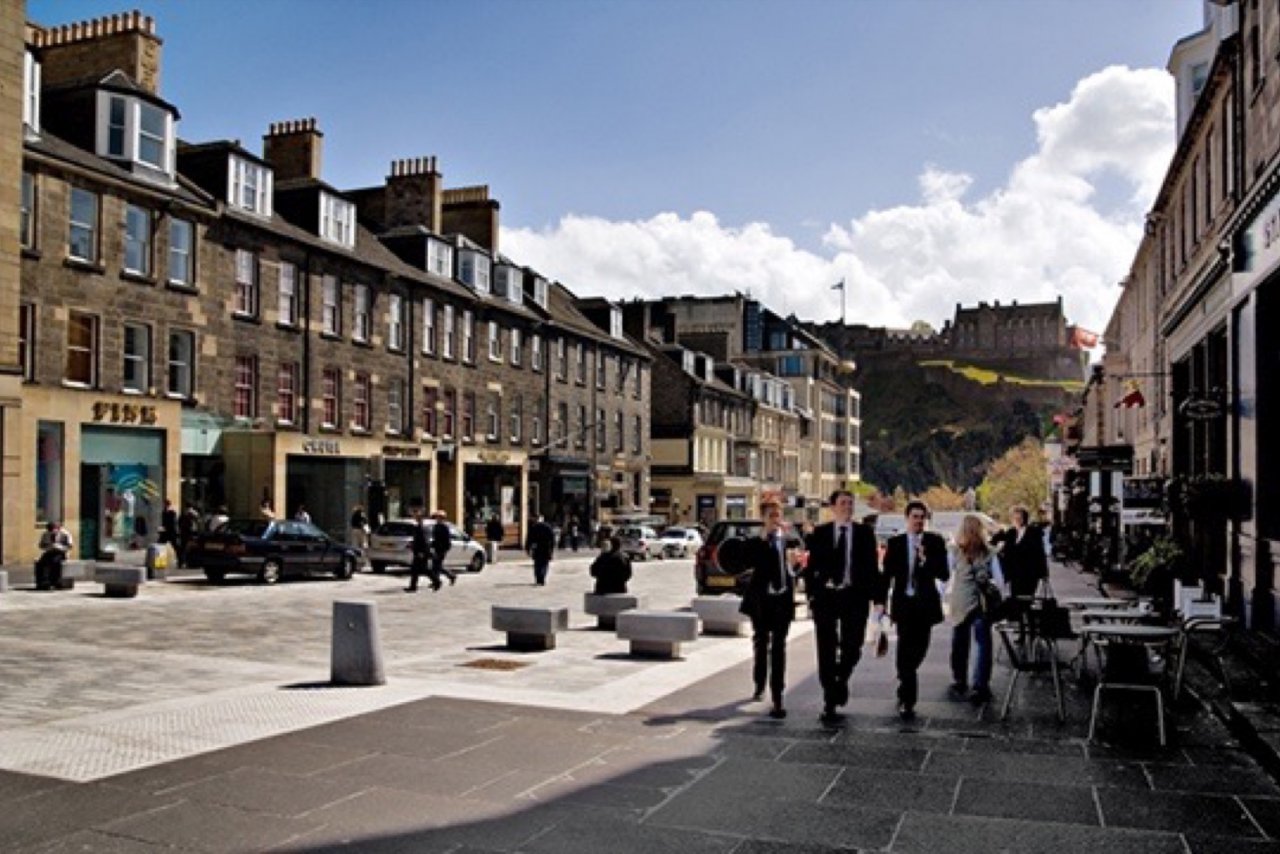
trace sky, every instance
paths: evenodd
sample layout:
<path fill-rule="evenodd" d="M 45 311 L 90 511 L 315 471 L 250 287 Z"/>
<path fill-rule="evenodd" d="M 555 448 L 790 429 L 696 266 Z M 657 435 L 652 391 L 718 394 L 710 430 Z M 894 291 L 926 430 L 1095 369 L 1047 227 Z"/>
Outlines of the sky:
<path fill-rule="evenodd" d="M 740 291 L 800 319 L 905 326 L 922 319 L 939 328 L 960 303 L 1063 300 L 1067 320 L 1100 332 L 1110 315 L 1174 146 L 1173 81 L 1164 69 L 1173 43 L 1202 27 L 1201 0 L 364 0 L 131 0 L 132 6 L 82 0 L 27 0 L 30 20 L 52 26 L 137 8 L 154 19 L 164 47 L 160 94 L 181 110 L 180 136 L 192 142 L 234 138 L 260 154 L 262 133 L 275 121 L 313 116 L 324 133 L 323 179 L 341 190 L 382 184 L 392 160 L 435 154 L 448 187 L 486 184 L 501 206 L 500 250 L 580 294 L 618 299 Z"/>

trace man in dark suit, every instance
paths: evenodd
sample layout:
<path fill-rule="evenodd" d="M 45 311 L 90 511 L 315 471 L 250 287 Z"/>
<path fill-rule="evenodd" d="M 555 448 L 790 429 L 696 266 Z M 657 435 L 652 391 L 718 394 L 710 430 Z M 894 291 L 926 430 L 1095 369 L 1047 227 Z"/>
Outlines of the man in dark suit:
<path fill-rule="evenodd" d="M 1010 586 L 1010 592 L 1013 597 L 1033 598 L 1041 580 L 1049 576 L 1044 533 L 1040 527 L 1029 523 L 1029 512 L 1025 506 L 1017 505 L 1012 507 L 1010 513 L 1013 525 L 996 536 L 992 543 L 998 547 L 1001 568 Z"/>
<path fill-rule="evenodd" d="M 897 631 L 896 669 L 899 681 L 898 695 L 900 716 L 905 720 L 912 720 L 918 695 L 918 670 L 928 651 L 932 627 L 944 619 L 937 581 L 945 582 L 950 576 L 945 540 L 938 534 L 924 530 L 930 512 L 924 502 L 913 499 L 905 508 L 906 531 L 888 540 L 883 564 L 889 612 Z"/>
<path fill-rule="evenodd" d="M 420 501 L 411 503 L 410 510 L 416 524 L 411 545 L 412 557 L 410 583 L 405 592 L 417 592 L 420 575 L 426 574 L 431 582 L 431 589 L 436 592 L 441 586 L 439 574 L 435 571 L 430 538 L 424 526 L 424 505 Z"/>
<path fill-rule="evenodd" d="M 762 537 L 747 540 L 743 549 L 742 567 L 752 571 L 740 608 L 752 621 L 754 660 L 753 670 L 754 700 L 762 699 L 767 679 L 772 701 L 771 717 L 781 719 L 786 717 L 783 699 L 785 680 L 787 636 L 795 615 L 794 576 L 787 558 L 785 528 L 781 503 L 768 499 L 759 505 L 763 525 Z"/>
<path fill-rule="evenodd" d="M 527 551 L 532 559 L 536 586 L 544 586 L 555 547 L 555 534 L 552 528 L 540 515 L 536 522 L 529 530 L 527 541 Z"/>
<path fill-rule="evenodd" d="M 879 570 L 875 534 L 870 527 L 852 522 L 854 499 L 849 491 L 841 489 L 832 494 L 830 501 L 834 517 L 832 522 L 817 526 L 807 540 L 808 564 L 806 570 L 806 585 L 814 625 L 819 677 L 824 696 L 823 723 L 829 725 L 840 721 L 836 709 L 848 702 L 849 693 L 848 680 L 860 658 L 869 614 L 874 601 L 877 617 L 884 613 L 884 592 Z"/>
<path fill-rule="evenodd" d="M 432 573 L 434 579 L 437 583 L 442 575 L 447 577 L 452 586 L 456 582 L 457 574 L 444 565 L 452 545 L 452 534 L 446 519 L 446 514 L 441 510 L 437 509 L 433 514 L 434 522 L 431 533 Z"/>

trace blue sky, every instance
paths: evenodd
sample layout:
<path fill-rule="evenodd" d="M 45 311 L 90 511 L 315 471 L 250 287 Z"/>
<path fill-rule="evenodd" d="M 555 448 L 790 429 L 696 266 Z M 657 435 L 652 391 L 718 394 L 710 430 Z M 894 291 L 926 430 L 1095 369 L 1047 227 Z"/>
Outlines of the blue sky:
<path fill-rule="evenodd" d="M 339 188 L 378 184 L 392 159 L 437 154 L 448 186 L 487 183 L 502 205 L 503 249 L 587 295 L 750 290 L 781 309 L 818 320 L 839 315 L 829 284 L 849 279 L 849 319 L 877 323 L 942 322 L 960 300 L 1064 297 L 1070 317 L 1096 329 L 1104 323 L 1133 247 L 1129 245 L 1172 144 L 1171 86 L 1162 70 L 1172 44 L 1202 23 L 1199 0 L 649 0 L 396 0 L 135 1 L 165 39 L 161 92 L 184 113 L 179 132 L 189 141 L 237 137 L 254 151 L 272 121 L 314 116 L 325 133 L 324 177 Z M 65 23 L 133 8 L 98 2 L 28 0 L 29 17 L 42 24 Z M 1037 262 L 1056 227 L 1082 228 L 1080 217 L 1116 231 L 1080 246 L 1078 263 L 1059 245 L 1054 258 Z M 1070 209 L 1041 209 L 1036 193 L 1064 200 Z M 1087 151 L 1045 166 L 1067 144 Z M 1000 256 L 1027 241 L 1009 272 Z M 1141 116 L 1145 135 L 1117 126 Z M 1043 219 L 1044 233 L 1026 236 L 1027 222 Z M 1131 147 L 1110 157 L 1101 151 L 1107 144 Z"/>

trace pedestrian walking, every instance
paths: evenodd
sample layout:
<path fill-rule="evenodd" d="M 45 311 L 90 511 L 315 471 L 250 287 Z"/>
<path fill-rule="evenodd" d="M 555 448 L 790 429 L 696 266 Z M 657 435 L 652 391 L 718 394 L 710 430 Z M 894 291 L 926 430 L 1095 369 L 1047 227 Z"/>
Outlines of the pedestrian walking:
<path fill-rule="evenodd" d="M 897 645 L 895 661 L 898 679 L 898 713 L 905 720 L 914 719 L 918 694 L 918 670 L 927 654 L 933 626 L 945 621 L 938 584 L 949 580 L 950 574 L 945 541 L 941 535 L 925 530 L 930 513 L 924 501 L 912 500 L 905 507 L 906 531 L 887 540 L 883 569 L 889 615 L 896 627 Z"/>
<path fill-rule="evenodd" d="M 200 515 L 195 506 L 189 504 L 178 520 L 178 562 L 180 567 L 185 567 L 187 550 L 191 547 L 200 526 Z"/>
<path fill-rule="evenodd" d="M 763 524 L 761 536 L 749 539 L 745 544 L 742 561 L 743 568 L 752 570 L 739 610 L 750 618 L 753 630 L 753 700 L 760 701 L 768 684 L 772 703 L 769 714 L 774 719 L 786 718 L 784 703 L 787 635 L 795 616 L 795 587 L 794 568 L 786 546 L 786 526 L 780 501 L 768 500 L 760 504 L 760 513 Z"/>
<path fill-rule="evenodd" d="M 178 540 L 178 514 L 171 501 L 166 500 L 162 512 L 157 542 L 161 544 L 176 544 Z"/>
<path fill-rule="evenodd" d="M 541 586 L 545 585 L 555 547 L 555 533 L 547 522 L 540 515 L 528 534 L 527 551 L 533 561 L 535 584 Z"/>
<path fill-rule="evenodd" d="M 1000 565 L 1013 597 L 1032 598 L 1042 580 L 1048 577 L 1048 566 L 1045 545 L 1045 536 L 1040 526 L 1029 522 L 1029 511 L 1025 506 L 1016 505 L 1009 510 L 1012 525 L 996 535 L 992 542 L 998 550 Z"/>
<path fill-rule="evenodd" d="M 485 532 L 488 548 L 488 558 L 491 563 L 496 563 L 499 549 L 505 536 L 505 529 L 496 511 L 489 518 L 485 528 Z"/>
<path fill-rule="evenodd" d="M 369 519 L 362 505 L 356 505 L 353 509 L 349 522 L 349 544 L 354 548 L 360 550 L 362 556 L 368 545 L 368 539 L 370 534 Z"/>
<path fill-rule="evenodd" d="M 980 518 L 968 514 L 963 519 L 956 535 L 953 574 L 949 599 L 950 612 L 954 623 L 950 661 L 953 679 L 951 693 L 956 699 L 967 698 L 977 706 L 992 698 L 989 686 L 992 660 L 992 626 L 993 619 L 988 590 L 1003 584 L 999 560 L 988 545 Z M 975 648 L 972 672 L 970 668 L 971 642 Z"/>
<path fill-rule="evenodd" d="M 409 585 L 405 588 L 406 592 L 417 592 L 419 584 L 419 576 L 425 574 L 431 582 L 431 589 L 436 592 L 442 585 L 432 559 L 432 545 L 425 526 L 423 504 L 419 501 L 410 504 L 411 513 L 415 521 L 415 527 L 411 545 L 412 559 Z"/>
<path fill-rule="evenodd" d="M 601 552 L 589 567 L 590 574 L 595 580 L 594 593 L 598 595 L 623 594 L 627 593 L 627 586 L 632 574 L 632 566 L 629 558 L 621 549 L 621 540 L 615 536 L 604 541 Z"/>
<path fill-rule="evenodd" d="M 452 535 L 444 511 L 438 509 L 432 514 L 434 522 L 431 532 L 431 544 L 433 564 L 433 574 L 438 587 L 439 577 L 443 575 L 448 578 L 451 585 L 456 583 L 457 573 L 445 567 L 445 562 L 452 545 Z"/>
<path fill-rule="evenodd" d="M 833 492 L 830 499 L 834 521 L 817 526 L 809 537 L 806 585 L 814 625 L 819 679 L 823 689 L 822 723 L 834 725 L 841 719 L 836 709 L 848 703 L 850 677 L 860 658 L 868 621 L 873 603 L 877 619 L 884 613 L 884 592 L 879 570 L 876 540 L 873 529 L 853 521 L 854 500 L 851 492 L 842 489 Z"/>

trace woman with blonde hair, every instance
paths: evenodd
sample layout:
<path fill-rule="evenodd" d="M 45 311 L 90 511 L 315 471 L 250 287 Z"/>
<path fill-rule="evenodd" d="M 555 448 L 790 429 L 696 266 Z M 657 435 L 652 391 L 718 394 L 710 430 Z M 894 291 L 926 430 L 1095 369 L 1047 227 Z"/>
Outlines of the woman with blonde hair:
<path fill-rule="evenodd" d="M 952 573 L 952 584 L 949 600 L 950 614 L 954 624 L 951 657 L 951 666 L 954 683 L 951 687 L 952 696 L 964 697 L 971 686 L 968 699 L 975 704 L 986 703 L 991 697 L 989 684 L 992 664 L 991 625 L 994 618 L 984 608 L 982 592 L 986 587 L 1003 585 L 999 561 L 990 548 L 980 518 L 966 514 L 955 537 Z M 968 680 L 971 642 L 977 647 L 971 680 Z"/>

